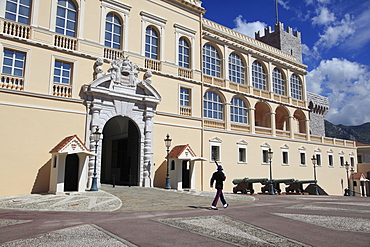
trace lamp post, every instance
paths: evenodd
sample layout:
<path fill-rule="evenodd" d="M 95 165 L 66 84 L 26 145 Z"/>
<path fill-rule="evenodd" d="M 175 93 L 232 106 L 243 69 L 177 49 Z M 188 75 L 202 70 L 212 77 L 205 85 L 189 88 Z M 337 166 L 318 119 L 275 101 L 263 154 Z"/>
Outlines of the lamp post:
<path fill-rule="evenodd" d="M 166 180 L 165 189 L 171 189 L 170 181 L 169 170 L 169 154 L 172 138 L 171 140 L 169 134 L 167 134 L 166 137 L 166 139 L 164 139 L 165 144 L 167 153 L 166 161 L 167 159 L 167 165 Z"/>
<path fill-rule="evenodd" d="M 353 167 L 351 165 L 350 173 L 351 171 L 351 177 L 353 182 L 353 179 L 354 181 L 354 176 L 353 175 L 354 171 L 355 171 Z M 352 192 L 352 196 L 356 196 L 356 192 L 352 182 Z M 351 190 L 350 192 L 349 190 L 350 196 L 351 194 L 351 193 L 350 194 Z M 350 182 L 351 180 L 351 179 L 349 180 Z"/>
<path fill-rule="evenodd" d="M 93 134 L 92 139 L 95 143 L 95 155 L 96 153 L 94 164 L 94 170 L 93 174 L 92 183 L 90 191 L 98 191 L 97 180 L 96 174 L 97 175 L 96 171 L 97 153 L 98 141 L 99 143 L 101 133 L 99 131 L 99 127 L 96 127 L 96 129 L 94 133 Z"/>
<path fill-rule="evenodd" d="M 274 187 L 272 177 L 272 163 L 273 151 L 272 153 L 271 148 L 269 148 L 268 153 L 268 157 L 270 165 L 270 177 L 269 192 L 270 195 L 274 195 L 275 194 L 274 191 Z"/>
<path fill-rule="evenodd" d="M 345 166 L 347 178 L 347 184 L 348 186 L 346 190 L 345 189 L 345 194 L 343 195 L 347 196 L 350 196 L 350 183 L 348 174 L 349 168 L 349 164 L 346 160 Z"/>
<path fill-rule="evenodd" d="M 319 195 L 317 183 L 316 174 L 316 162 L 317 160 L 314 154 L 312 157 L 313 158 L 311 158 L 314 169 L 314 179 L 315 183 L 314 190 L 315 195 Z"/>

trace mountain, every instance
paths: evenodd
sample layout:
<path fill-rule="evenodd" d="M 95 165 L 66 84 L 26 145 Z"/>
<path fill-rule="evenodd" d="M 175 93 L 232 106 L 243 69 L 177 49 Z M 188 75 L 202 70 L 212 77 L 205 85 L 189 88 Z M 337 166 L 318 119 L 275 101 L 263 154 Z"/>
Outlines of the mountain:
<path fill-rule="evenodd" d="M 325 135 L 328 137 L 343 139 L 352 140 L 367 144 L 370 144 L 370 122 L 357 126 L 347 126 L 339 124 L 340 125 L 335 125 L 325 120 Z"/>

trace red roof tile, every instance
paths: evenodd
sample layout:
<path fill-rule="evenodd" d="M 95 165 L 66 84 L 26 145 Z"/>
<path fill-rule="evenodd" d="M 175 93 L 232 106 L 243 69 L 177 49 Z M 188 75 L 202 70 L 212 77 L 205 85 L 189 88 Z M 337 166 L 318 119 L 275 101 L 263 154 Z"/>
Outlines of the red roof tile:
<path fill-rule="evenodd" d="M 189 145 L 190 144 L 185 144 L 187 145 L 180 145 L 176 146 L 171 150 L 169 154 L 169 158 L 178 158 L 186 148 L 190 148 L 189 149 L 194 157 L 195 156 L 196 156 L 194 152 Z"/>
<path fill-rule="evenodd" d="M 75 138 L 77 138 L 78 141 L 82 144 L 84 148 L 86 148 L 87 151 L 89 151 L 89 150 L 77 135 L 72 135 L 74 136 L 70 136 L 65 138 L 50 151 L 49 153 L 54 153 L 59 151 L 64 147 L 71 141 Z"/>

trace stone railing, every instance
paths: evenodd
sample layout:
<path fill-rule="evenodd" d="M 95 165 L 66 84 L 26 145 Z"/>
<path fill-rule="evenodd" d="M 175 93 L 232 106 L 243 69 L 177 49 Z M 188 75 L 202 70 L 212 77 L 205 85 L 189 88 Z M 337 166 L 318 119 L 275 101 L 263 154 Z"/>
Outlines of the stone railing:
<path fill-rule="evenodd" d="M 229 82 L 229 88 L 233 90 L 246 93 L 250 93 L 250 87 L 244 84 L 241 84 L 233 82 Z"/>
<path fill-rule="evenodd" d="M 157 60 L 153 60 L 151 59 L 145 58 L 145 68 L 156 71 L 161 71 L 161 62 Z"/>
<path fill-rule="evenodd" d="M 123 51 L 118 50 L 105 47 L 103 53 L 103 57 L 110 60 L 115 60 L 122 57 L 123 53 Z"/>
<path fill-rule="evenodd" d="M 63 36 L 55 34 L 54 37 L 54 46 L 70 50 L 77 50 L 77 39 L 71 37 Z"/>
<path fill-rule="evenodd" d="M 204 119 L 204 126 L 210 128 L 221 129 L 225 129 L 225 122 L 221 121 L 210 120 L 206 119 L 205 121 Z"/>
<path fill-rule="evenodd" d="M 293 56 L 276 48 L 266 44 L 262 42 L 247 36 L 231 29 L 211 21 L 207 19 L 203 18 L 202 21 L 204 28 L 209 28 L 212 30 L 217 31 L 223 33 L 228 37 L 234 37 L 234 38 L 244 42 L 249 45 L 261 50 L 261 49 L 267 51 L 274 53 L 278 55 L 290 59 L 288 60 L 296 61 L 296 58 Z"/>
<path fill-rule="evenodd" d="M 54 96 L 67 97 L 69 98 L 72 97 L 72 87 L 70 85 L 54 84 L 53 87 L 53 94 Z"/>
<path fill-rule="evenodd" d="M 285 103 L 289 103 L 289 97 L 277 94 L 274 94 L 273 99 L 277 101 Z"/>
<path fill-rule="evenodd" d="M 235 131 L 248 132 L 249 134 L 250 130 L 250 126 L 248 125 L 239 124 L 235 123 L 231 123 L 231 130 Z"/>
<path fill-rule="evenodd" d="M 191 107 L 181 106 L 180 109 L 180 113 L 181 115 L 190 116 L 192 115 L 192 109 Z"/>
<path fill-rule="evenodd" d="M 4 35 L 5 34 L 21 38 L 28 39 L 30 38 L 30 34 L 31 30 L 30 26 L 21 24 L 7 20 L 2 19 L 1 31 Z"/>
<path fill-rule="evenodd" d="M 263 127 L 259 126 L 255 126 L 255 133 L 261 135 L 272 135 L 272 129 L 270 128 Z"/>
<path fill-rule="evenodd" d="M 286 138 L 290 138 L 290 131 L 280 130 L 276 129 L 276 136 L 279 137 Z"/>
<path fill-rule="evenodd" d="M 226 87 L 226 84 L 225 79 L 213 77 L 211 76 L 203 75 L 203 81 L 206 83 L 214 85 L 221 87 Z"/>
<path fill-rule="evenodd" d="M 190 79 L 193 79 L 193 71 L 189 69 L 183 68 L 178 68 L 178 76 Z"/>
<path fill-rule="evenodd" d="M 304 133 L 294 133 L 294 139 L 302 140 L 306 140 L 307 139 L 307 135 Z"/>
<path fill-rule="evenodd" d="M 24 78 L 20 77 L 10 76 L 11 75 L 2 74 L 1 77 L 0 84 L 0 88 L 3 88 L 15 90 L 23 90 L 24 88 Z"/>

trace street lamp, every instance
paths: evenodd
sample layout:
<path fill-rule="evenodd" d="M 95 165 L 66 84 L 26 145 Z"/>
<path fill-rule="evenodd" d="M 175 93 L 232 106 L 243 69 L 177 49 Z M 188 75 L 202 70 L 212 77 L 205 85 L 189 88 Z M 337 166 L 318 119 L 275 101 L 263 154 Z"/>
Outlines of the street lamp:
<path fill-rule="evenodd" d="M 313 155 L 312 158 L 311 158 L 314 169 L 314 179 L 315 183 L 314 190 L 315 195 L 319 195 L 317 183 L 316 174 L 316 162 L 317 160 L 315 155 Z"/>
<path fill-rule="evenodd" d="M 99 131 L 99 127 L 97 126 L 95 131 L 92 136 L 92 141 L 96 142 L 95 143 L 95 155 L 96 153 L 94 164 L 94 170 L 93 174 L 92 183 L 90 191 L 98 191 L 97 180 L 96 174 L 97 175 L 96 171 L 97 153 L 98 141 L 99 143 L 101 133 Z"/>
<path fill-rule="evenodd" d="M 272 177 L 272 163 L 273 151 L 272 153 L 271 148 L 269 148 L 268 153 L 268 157 L 270 165 L 270 177 L 269 192 L 270 195 L 274 195 L 275 194 L 274 191 L 274 187 Z"/>
<path fill-rule="evenodd" d="M 350 166 L 348 162 L 346 160 L 345 166 L 347 178 L 347 184 L 348 186 L 346 190 L 345 189 L 345 194 L 343 195 L 347 196 L 350 196 L 350 183 L 348 173 L 349 169 L 349 165 Z"/>
<path fill-rule="evenodd" d="M 354 186 L 353 187 L 354 174 L 353 176 L 354 171 L 355 171 L 353 167 L 351 165 L 350 173 L 351 171 L 351 179 L 349 180 L 350 182 L 352 178 L 352 181 L 352 196 L 356 196 L 356 192 Z M 350 194 L 351 190 L 350 192 L 349 190 L 350 196 L 351 194 L 351 193 Z"/>
<path fill-rule="evenodd" d="M 165 189 L 171 189 L 169 173 L 169 154 L 172 138 L 171 140 L 169 134 L 167 134 L 166 137 L 166 139 L 164 139 L 165 144 L 167 153 L 166 161 L 167 159 L 167 165 L 166 180 Z"/>

